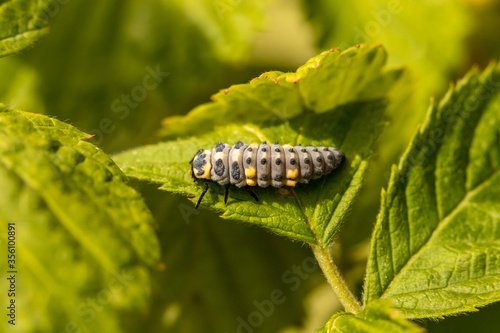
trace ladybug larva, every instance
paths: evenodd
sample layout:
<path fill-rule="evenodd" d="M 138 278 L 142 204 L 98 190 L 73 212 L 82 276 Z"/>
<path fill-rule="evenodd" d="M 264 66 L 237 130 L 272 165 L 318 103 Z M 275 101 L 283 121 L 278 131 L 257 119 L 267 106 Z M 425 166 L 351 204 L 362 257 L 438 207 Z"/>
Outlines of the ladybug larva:
<path fill-rule="evenodd" d="M 225 187 L 225 197 L 224 201 L 226 204 L 230 185 L 234 185 L 240 188 L 244 187 L 257 202 L 257 196 L 250 190 L 250 186 L 266 187 L 271 185 L 277 188 L 284 186 L 292 187 L 299 183 L 307 184 L 310 180 L 314 180 L 330 173 L 340 165 L 344 158 L 344 154 L 335 148 L 319 146 L 317 147 L 286 144 L 282 146 L 276 143 L 270 145 L 265 142 L 259 145 L 254 142 L 249 145 L 240 141 L 233 146 L 223 143 L 219 143 L 211 150 L 200 149 L 192 160 L 191 174 L 195 179 L 202 179 L 206 180 L 202 193 L 196 205 L 197 209 L 208 189 L 208 180 L 214 181 Z"/>

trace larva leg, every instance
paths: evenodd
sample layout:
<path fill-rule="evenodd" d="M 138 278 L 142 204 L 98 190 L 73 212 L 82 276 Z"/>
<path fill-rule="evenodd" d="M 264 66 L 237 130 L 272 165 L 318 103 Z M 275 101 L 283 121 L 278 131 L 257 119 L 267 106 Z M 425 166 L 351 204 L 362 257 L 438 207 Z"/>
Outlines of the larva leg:
<path fill-rule="evenodd" d="M 198 209 L 199 206 L 202 200 L 202 199 L 208 190 L 209 186 L 209 184 L 210 183 L 206 182 L 205 183 L 202 193 L 199 198 L 197 203 L 195 207 L 195 209 Z"/>
<path fill-rule="evenodd" d="M 230 184 L 227 184 L 225 187 L 225 192 L 224 203 L 227 204 L 227 202 L 229 191 Z"/>
<path fill-rule="evenodd" d="M 258 202 L 259 201 L 257 195 L 251 190 L 249 186 L 246 186 L 245 188 L 248 193 Z"/>

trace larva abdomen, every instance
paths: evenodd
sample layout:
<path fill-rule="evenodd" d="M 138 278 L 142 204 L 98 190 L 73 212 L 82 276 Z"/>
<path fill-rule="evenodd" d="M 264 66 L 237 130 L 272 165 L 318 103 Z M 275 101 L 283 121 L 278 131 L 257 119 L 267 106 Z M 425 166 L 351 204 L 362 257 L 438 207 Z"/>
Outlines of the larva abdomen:
<path fill-rule="evenodd" d="M 212 180 L 226 187 L 225 198 L 226 203 L 230 184 L 239 187 L 246 186 L 250 194 L 258 201 L 257 196 L 250 190 L 248 186 L 266 187 L 271 185 L 277 188 L 284 186 L 294 186 L 298 183 L 308 184 L 310 180 L 318 179 L 336 169 L 343 162 L 344 156 L 337 148 L 319 146 L 315 147 L 311 146 L 304 147 L 299 145 L 293 147 L 289 144 L 281 146 L 277 143 L 270 145 L 264 142 L 258 146 L 255 142 L 248 145 L 240 141 L 231 147 L 227 144 L 219 143 L 211 150 L 199 150 L 192 160 L 191 174 L 196 179 Z M 208 188 L 208 182 L 204 188 L 196 206 L 197 209 Z"/>
<path fill-rule="evenodd" d="M 300 145 L 294 146 L 287 144 L 282 146 L 277 143 L 270 145 L 265 142 L 259 145 L 255 143 L 248 145 L 242 142 L 237 142 L 233 147 L 223 143 L 217 144 L 212 150 L 209 158 L 206 158 L 207 150 L 200 150 L 193 159 L 192 173 L 195 178 L 212 180 L 223 186 L 230 184 L 240 187 L 247 186 L 253 186 L 266 187 L 271 185 L 277 188 L 284 186 L 294 186 L 298 183 L 307 183 L 311 180 L 318 179 L 334 170 L 342 163 L 344 156 L 337 148 L 320 146 L 316 147 L 310 146 L 304 147 Z"/>

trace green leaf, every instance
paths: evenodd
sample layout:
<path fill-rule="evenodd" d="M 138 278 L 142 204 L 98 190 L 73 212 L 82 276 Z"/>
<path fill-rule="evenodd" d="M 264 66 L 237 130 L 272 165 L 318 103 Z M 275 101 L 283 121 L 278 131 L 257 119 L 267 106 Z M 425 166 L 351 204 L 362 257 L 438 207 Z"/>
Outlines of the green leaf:
<path fill-rule="evenodd" d="M 337 49 L 326 51 L 311 59 L 294 73 L 267 72 L 247 84 L 235 85 L 212 96 L 213 102 L 201 105 L 190 112 L 188 116 L 167 118 L 164 122 L 163 135 L 169 138 L 196 134 L 200 128 L 210 129 L 217 125 L 231 123 L 236 124 L 257 123 L 264 121 L 277 122 L 291 118 L 307 110 L 312 110 L 319 113 L 330 111 L 337 107 L 348 103 L 373 100 L 385 98 L 390 90 L 399 79 L 402 73 L 402 68 L 389 68 L 385 66 L 387 55 L 381 46 L 360 46 L 341 51 Z"/>
<path fill-rule="evenodd" d="M 376 333 L 421 332 L 426 331 L 417 325 L 408 321 L 397 311 L 391 308 L 391 302 L 387 300 L 375 300 L 367 305 L 363 311 L 357 315 L 344 312 L 338 313 L 331 317 L 331 318 L 324 327 L 316 332 L 320 333 L 347 332 L 352 333 L 371 332 Z"/>
<path fill-rule="evenodd" d="M 401 310 L 405 316 L 411 318 L 438 317 L 468 311 L 475 311 L 479 307 L 500 300 L 500 178 L 500 69 L 498 65 L 492 65 L 482 74 L 474 70 L 450 90 L 439 106 L 432 104 L 425 122 L 410 144 L 398 167 L 393 167 L 391 178 L 387 192 L 383 192 L 381 209 L 373 235 L 365 289 L 365 303 L 381 297 L 391 299 L 395 307 Z"/>
<path fill-rule="evenodd" d="M 259 200 L 257 204 L 244 189 L 232 188 L 227 206 L 223 202 L 222 188 L 213 182 L 209 193 L 204 199 L 203 204 L 223 213 L 222 218 L 239 220 L 263 226 L 279 234 L 310 243 L 326 245 L 331 243 L 361 186 L 371 148 L 383 127 L 382 119 L 386 104 L 377 99 L 347 103 L 340 106 L 334 101 L 324 102 L 321 96 L 329 101 L 329 94 L 317 95 L 310 89 L 296 88 L 304 80 L 308 79 L 304 87 L 316 86 L 319 91 L 332 86 L 328 78 L 336 77 L 337 66 L 321 65 L 325 59 L 339 58 L 339 51 L 322 54 L 309 62 L 296 73 L 282 75 L 275 80 L 279 83 L 266 86 L 265 96 L 276 96 L 272 101 L 267 101 L 255 96 L 253 87 L 259 87 L 256 83 L 240 86 L 242 90 L 248 90 L 247 94 L 238 94 L 233 98 L 239 105 L 254 104 L 256 100 L 261 106 L 276 101 L 273 107 L 280 109 L 288 99 L 276 97 L 282 95 L 285 87 L 288 94 L 294 89 L 299 98 L 292 98 L 294 110 L 305 109 L 299 101 L 316 100 L 318 105 L 331 105 L 331 110 L 321 113 L 303 111 L 293 117 L 281 119 L 262 119 L 256 116 L 260 110 L 243 109 L 242 117 L 247 124 L 219 126 L 212 130 L 213 123 L 228 122 L 226 115 L 228 111 L 225 105 L 217 101 L 204 107 L 205 112 L 197 109 L 185 117 L 191 134 L 199 134 L 202 130 L 207 133 L 194 137 L 132 149 L 115 157 L 117 164 L 131 177 L 162 184 L 162 189 L 194 197 L 200 196 L 203 181 L 194 182 L 190 175 L 190 161 L 200 148 L 212 149 L 218 141 L 233 144 L 239 140 L 244 142 L 263 141 L 309 145 L 320 145 L 338 147 L 346 156 L 346 161 L 341 168 L 326 177 L 307 185 L 300 184 L 293 188 L 288 196 L 281 196 L 274 188 L 256 189 Z M 358 54 L 363 60 L 368 53 L 374 61 L 378 61 L 378 56 L 383 49 L 376 47 L 362 47 L 349 50 L 341 54 L 357 59 Z M 371 73 L 374 78 L 364 78 L 368 83 L 378 75 L 370 71 L 369 61 L 355 69 L 360 73 L 367 69 L 367 77 Z M 198 117 L 214 121 L 206 126 L 196 126 L 190 123 L 193 118 Z M 345 92 L 350 98 L 364 100 L 365 93 L 356 88 L 354 92 Z M 267 82 L 274 73 L 262 75 L 261 79 Z M 295 86 L 288 87 L 289 83 L 279 84 L 281 80 L 295 82 Z M 383 96 L 380 90 L 373 98 Z M 323 71 L 321 75 L 316 75 L 316 71 Z M 348 87 L 350 81 L 344 76 Z M 227 95 L 231 96 L 232 88 Z"/>
<path fill-rule="evenodd" d="M 481 8 L 486 3 L 473 1 L 464 2 L 451 0 L 431 1 L 426 2 L 405 0 L 390 1 L 384 0 L 364 0 L 342 1 L 321 0 L 311 1 L 301 1 L 317 37 L 317 45 L 321 48 L 335 46 L 342 48 L 361 43 L 381 43 L 389 54 L 388 64 L 404 64 L 407 68 L 405 82 L 400 85 L 401 89 L 394 94 L 387 111 L 388 125 L 375 147 L 376 155 L 372 161 L 365 182 L 364 188 L 357 199 L 341 236 L 344 248 L 348 252 L 350 246 L 356 246 L 368 239 L 372 230 L 372 226 L 369 221 L 375 220 L 380 206 L 380 188 L 387 186 L 392 165 L 398 161 L 412 137 L 418 125 L 425 116 L 430 96 L 442 96 L 446 91 L 449 82 L 454 79 L 468 67 L 468 63 L 485 63 L 498 55 L 487 51 L 476 43 L 481 40 L 486 45 L 496 45 L 496 43 L 483 41 L 488 32 L 499 30 L 484 22 L 488 12 L 497 21 L 496 11 L 490 8 L 475 14 L 480 17 L 479 23 L 474 21 L 474 4 Z M 471 38 L 470 33 L 483 24 L 489 28 Z M 470 59 L 470 50 L 474 50 Z M 442 47 L 445 40 L 447 47 Z M 482 62 L 478 55 L 486 61 Z"/>
<path fill-rule="evenodd" d="M 0 4 L 0 57 L 6 56 L 15 53 L 19 52 L 31 46 L 48 32 L 48 19 L 51 12 L 48 6 L 53 1 L 47 0 L 11 0 Z"/>
<path fill-rule="evenodd" d="M 112 331 L 117 331 L 113 309 L 132 310 L 143 310 L 149 293 L 148 280 L 144 264 L 154 265 L 159 259 L 159 248 L 153 225 L 152 216 L 139 194 L 127 185 L 127 179 L 109 157 L 96 147 L 86 141 L 90 136 L 67 124 L 45 116 L 9 109 L 0 104 L 0 171 L 1 199 L 0 220 L 4 226 L 9 222 L 15 223 L 17 232 L 17 270 L 22 278 L 22 291 L 16 297 L 19 305 L 19 319 L 29 316 L 32 320 L 20 323 L 24 331 L 64 331 L 67 323 L 72 322 L 79 327 L 108 327 Z M 0 239 L 2 256 L 6 257 L 6 237 L 4 229 Z M 107 305 L 105 314 L 96 314 L 97 309 L 102 309 Z M 98 308 L 93 308 L 89 300 L 97 301 Z M 7 291 L 6 278 L 0 284 Z M 27 308 L 21 307 L 28 304 L 37 305 Z M 2 260 L 2 271 L 7 271 Z"/>

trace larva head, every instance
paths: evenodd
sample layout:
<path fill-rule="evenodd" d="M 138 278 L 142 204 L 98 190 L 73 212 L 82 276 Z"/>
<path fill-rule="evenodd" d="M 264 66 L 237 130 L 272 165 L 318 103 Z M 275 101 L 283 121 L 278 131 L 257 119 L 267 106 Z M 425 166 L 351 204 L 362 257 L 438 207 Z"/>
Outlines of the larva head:
<path fill-rule="evenodd" d="M 211 163 L 211 151 L 200 149 L 194 157 L 192 161 L 192 166 L 191 173 L 194 178 L 201 179 L 210 179 Z"/>

